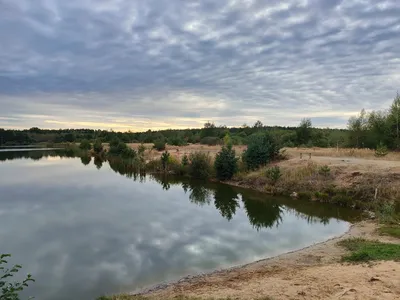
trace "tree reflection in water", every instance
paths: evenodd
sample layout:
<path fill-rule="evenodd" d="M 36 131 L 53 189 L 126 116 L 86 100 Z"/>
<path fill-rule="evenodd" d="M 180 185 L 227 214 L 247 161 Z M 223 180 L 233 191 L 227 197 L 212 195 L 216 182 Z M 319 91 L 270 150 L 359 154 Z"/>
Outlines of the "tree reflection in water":
<path fill-rule="evenodd" d="M 123 159 L 116 157 L 109 158 L 94 156 L 94 164 L 97 169 L 101 169 L 104 163 L 107 162 L 112 170 L 118 174 L 125 176 L 139 182 L 143 182 L 147 179 L 152 180 L 160 184 L 165 191 L 168 191 L 172 185 L 181 186 L 184 192 L 189 194 L 189 201 L 199 206 L 211 205 L 212 200 L 215 207 L 223 217 L 229 221 L 233 219 L 238 209 L 242 203 L 250 223 L 257 230 L 279 226 L 283 220 L 282 216 L 285 211 L 290 212 L 299 218 L 306 219 L 308 223 L 318 223 L 327 224 L 333 219 L 339 219 L 348 221 L 352 221 L 360 215 L 357 212 L 347 209 L 326 204 L 307 202 L 285 198 L 273 198 L 267 195 L 222 184 L 211 183 L 202 181 L 195 181 L 184 178 L 179 178 L 162 174 L 155 174 L 147 175 L 143 170 L 143 165 L 138 165 L 137 160 L 131 159 Z M 0 152 L 0 161 L 19 159 L 28 159 L 39 160 L 48 157 L 80 157 L 82 164 L 86 166 L 90 165 L 92 158 L 85 153 L 85 154 L 75 152 L 70 149 L 61 149 L 63 150 L 40 151 L 36 150 L 32 151 L 14 152 Z"/>

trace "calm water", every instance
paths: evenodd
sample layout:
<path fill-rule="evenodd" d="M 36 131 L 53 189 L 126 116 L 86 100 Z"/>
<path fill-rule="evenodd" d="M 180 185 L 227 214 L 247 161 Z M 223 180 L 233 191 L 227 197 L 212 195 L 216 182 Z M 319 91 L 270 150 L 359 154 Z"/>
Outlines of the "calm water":
<path fill-rule="evenodd" d="M 174 280 L 188 274 L 193 274 L 245 263 L 279 254 L 325 240 L 346 231 L 355 213 L 338 207 L 284 199 L 274 199 L 268 196 L 219 184 L 208 184 L 132 174 L 124 164 L 102 162 L 88 158 L 61 158 L 56 151 L 32 151 L 18 152 L 0 152 L 0 253 L 13 253 L 13 262 L 23 264 L 23 272 L 31 272 L 38 281 L 28 289 L 27 295 L 32 295 L 41 300 L 93 299 L 103 294 L 125 292 L 164 281 Z"/>

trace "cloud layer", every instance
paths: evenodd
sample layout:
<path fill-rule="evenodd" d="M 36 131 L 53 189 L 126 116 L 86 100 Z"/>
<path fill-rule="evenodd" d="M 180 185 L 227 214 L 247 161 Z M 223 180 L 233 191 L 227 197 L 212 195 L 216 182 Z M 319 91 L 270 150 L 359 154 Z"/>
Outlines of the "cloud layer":
<path fill-rule="evenodd" d="M 262 120 L 265 124 L 294 125 L 303 117 L 312 117 L 315 125 L 344 127 L 347 117 L 363 108 L 378 109 L 388 106 L 400 85 L 400 2 L 396 0 L 379 1 L 371 0 L 324 1 L 310 0 L 261 1 L 257 0 L 192 1 L 146 0 L 69 0 L 1 0 L 0 8 L 0 127 L 85 127 L 141 130 L 149 128 L 198 127 L 208 120 L 230 126 Z"/>

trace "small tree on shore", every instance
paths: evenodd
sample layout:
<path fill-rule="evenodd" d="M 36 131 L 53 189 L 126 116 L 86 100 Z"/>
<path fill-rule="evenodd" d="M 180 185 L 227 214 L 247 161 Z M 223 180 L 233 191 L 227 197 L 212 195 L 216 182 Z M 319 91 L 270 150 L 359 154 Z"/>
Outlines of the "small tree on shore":
<path fill-rule="evenodd" d="M 94 144 L 93 145 L 93 149 L 96 154 L 101 154 L 99 153 L 103 152 L 103 146 L 100 140 L 96 140 Z"/>
<path fill-rule="evenodd" d="M 87 140 L 83 140 L 80 144 L 80 146 L 79 144 L 80 149 L 85 150 L 91 150 L 91 143 Z"/>
<path fill-rule="evenodd" d="M 232 149 L 232 145 L 228 144 L 227 146 L 223 146 L 221 151 L 217 153 L 214 164 L 214 166 L 216 173 L 216 177 L 220 180 L 230 180 L 237 171 L 238 169 L 238 163 L 237 165 L 238 159 L 235 155 L 235 150 Z"/>
<path fill-rule="evenodd" d="M 252 136 L 249 142 L 247 150 L 243 153 L 242 157 L 248 169 L 253 170 L 265 165 L 272 160 L 278 156 L 279 152 L 279 148 L 276 143 L 274 139 L 267 133 L 255 134 L 257 135 Z"/>

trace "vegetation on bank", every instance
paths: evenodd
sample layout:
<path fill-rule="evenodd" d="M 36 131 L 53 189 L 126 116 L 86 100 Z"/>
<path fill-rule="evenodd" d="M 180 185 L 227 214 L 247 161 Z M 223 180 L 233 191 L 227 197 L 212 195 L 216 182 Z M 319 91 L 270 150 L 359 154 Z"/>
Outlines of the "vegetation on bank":
<path fill-rule="evenodd" d="M 360 238 L 351 238 L 353 239 L 348 239 L 338 242 L 338 246 L 339 245 L 343 247 L 350 251 L 350 254 L 343 256 L 343 261 L 350 262 L 365 262 L 377 260 L 391 260 L 400 261 L 400 244 L 382 243 L 378 241 L 373 241 Z"/>
<path fill-rule="evenodd" d="M 400 239 L 400 226 L 398 225 L 382 225 L 378 230 L 378 232 L 382 235 L 386 235 L 394 237 Z"/>
<path fill-rule="evenodd" d="M 0 257 L 0 300 L 20 300 L 20 294 L 24 289 L 28 287 L 30 283 L 35 281 L 29 273 L 26 278 L 19 282 L 17 281 L 13 281 L 13 277 L 19 272 L 22 266 L 18 265 L 14 265 L 9 268 L 7 259 L 12 256 L 9 254 L 1 254 Z"/>

